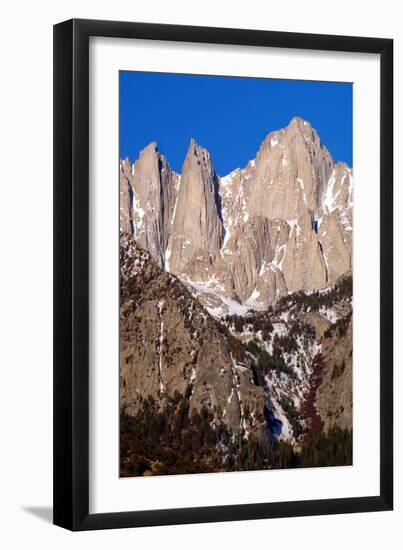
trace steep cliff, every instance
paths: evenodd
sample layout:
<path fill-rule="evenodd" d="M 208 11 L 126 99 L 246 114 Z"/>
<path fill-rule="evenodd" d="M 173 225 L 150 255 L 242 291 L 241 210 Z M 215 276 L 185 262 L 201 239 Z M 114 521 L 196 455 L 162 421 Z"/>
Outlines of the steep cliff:
<path fill-rule="evenodd" d="M 286 128 L 269 134 L 262 143 L 255 159 L 250 161 L 244 169 L 238 169 L 224 177 L 217 177 L 209 152 L 191 140 L 180 176 L 172 171 L 154 143 L 145 148 L 132 166 L 127 160 L 121 162 L 121 230 L 133 235 L 139 244 L 148 250 L 159 266 L 179 276 L 213 312 L 224 314 L 232 312 L 231 301 L 248 307 L 265 308 L 290 292 L 320 288 L 332 283 L 352 268 L 352 171 L 343 163 L 335 164 L 329 152 L 321 143 L 317 133 L 308 122 L 295 117 Z"/>

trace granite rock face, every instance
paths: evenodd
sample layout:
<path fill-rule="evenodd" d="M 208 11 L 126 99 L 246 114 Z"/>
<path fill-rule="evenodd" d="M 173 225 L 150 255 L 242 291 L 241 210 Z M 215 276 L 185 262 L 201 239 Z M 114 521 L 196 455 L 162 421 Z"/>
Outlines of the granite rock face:
<path fill-rule="evenodd" d="M 269 134 L 262 143 L 256 157 L 245 166 L 221 178 L 216 174 L 209 152 L 191 139 L 181 175 L 174 173 L 153 142 L 146 147 L 132 166 L 128 160 L 121 161 L 121 231 L 131 234 L 141 246 L 145 248 L 160 267 L 182 278 L 207 306 L 215 301 L 214 312 L 224 314 L 231 310 L 228 301 L 251 307 L 266 307 L 290 292 L 319 288 L 332 283 L 352 266 L 352 172 L 343 162 L 335 164 L 329 152 L 321 143 L 317 133 L 308 122 L 295 117 L 286 128 Z"/>
<path fill-rule="evenodd" d="M 223 228 L 220 208 L 219 185 L 219 179 L 214 170 L 210 156 L 207 150 L 202 148 L 192 139 L 183 165 L 175 212 L 172 222 L 172 231 L 166 256 L 170 271 L 174 273 L 180 273 L 186 271 L 188 265 L 199 258 L 208 263 L 213 262 L 219 253 L 221 246 L 223 234 Z"/>
<path fill-rule="evenodd" d="M 173 213 L 176 202 L 180 176 L 171 170 L 165 158 L 158 150 L 155 141 L 141 151 L 139 158 L 132 166 L 127 159 L 121 161 L 120 172 L 120 219 L 121 231 L 126 231 L 133 236 L 140 245 L 147 249 L 160 267 L 164 267 L 165 259 L 165 253 L 172 228 Z"/>
<path fill-rule="evenodd" d="M 321 213 L 321 199 L 332 171 L 333 161 L 328 151 L 321 143 L 318 135 L 309 123 L 299 118 L 293 118 L 287 128 L 269 134 L 263 142 L 259 150 L 249 178 L 245 181 L 250 215 L 260 214 L 272 219 L 296 220 L 307 211 L 311 213 L 313 217 L 318 217 Z"/>

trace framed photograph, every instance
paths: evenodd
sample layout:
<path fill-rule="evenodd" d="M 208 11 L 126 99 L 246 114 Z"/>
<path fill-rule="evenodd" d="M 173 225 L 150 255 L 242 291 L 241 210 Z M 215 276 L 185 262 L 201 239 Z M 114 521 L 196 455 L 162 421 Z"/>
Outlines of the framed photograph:
<path fill-rule="evenodd" d="M 391 510 L 393 503 L 393 43 L 391 39 L 336 36 L 72 19 L 54 26 L 54 524 L 73 530 L 82 530 Z"/>

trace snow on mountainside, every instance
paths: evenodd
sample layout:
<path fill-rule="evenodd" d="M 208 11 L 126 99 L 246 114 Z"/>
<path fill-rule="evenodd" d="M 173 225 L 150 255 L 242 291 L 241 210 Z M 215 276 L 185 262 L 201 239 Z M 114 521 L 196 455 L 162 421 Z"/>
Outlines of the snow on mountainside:
<path fill-rule="evenodd" d="M 272 308 L 263 312 L 250 310 L 246 313 L 228 315 L 222 319 L 232 334 L 242 341 L 248 351 L 254 358 L 259 376 L 259 383 L 264 387 L 268 410 L 272 412 L 273 417 L 281 422 L 281 428 L 278 433 L 279 437 L 297 444 L 308 430 L 310 418 L 306 418 L 305 406 L 312 386 L 315 364 L 322 355 L 323 347 L 326 351 L 325 358 L 321 358 L 323 368 L 334 369 L 334 355 L 329 353 L 328 340 L 334 332 L 341 337 L 334 344 L 333 353 L 337 348 L 348 353 L 348 361 L 351 370 L 351 341 L 346 341 L 343 331 L 351 324 L 352 304 L 351 277 L 347 274 L 332 285 L 318 291 L 301 292 L 285 297 Z M 343 383 L 350 384 L 347 377 Z"/>
<path fill-rule="evenodd" d="M 209 314 L 176 277 L 160 270 L 146 251 L 138 247 L 130 236 L 121 234 L 121 406 L 134 415 L 146 397 L 152 396 L 162 404 L 177 392 L 182 395 L 189 394 L 191 410 L 207 406 L 216 424 L 222 423 L 234 432 L 247 439 L 251 433 L 267 433 L 270 440 L 284 440 L 299 448 L 310 431 L 312 419 L 306 404 L 311 391 L 315 362 L 322 354 L 325 367 L 331 371 L 330 384 L 326 391 L 331 391 L 335 370 L 340 369 L 333 360 L 338 348 L 346 348 L 346 340 L 331 343 L 331 355 L 328 348 L 334 333 L 347 328 L 351 318 L 351 277 L 346 276 L 327 288 L 317 292 L 301 292 L 285 297 L 267 311 L 242 310 L 217 320 Z M 351 357 L 347 358 L 348 366 L 341 374 L 351 373 Z M 345 393 L 340 391 L 340 407 L 344 407 Z M 351 419 L 343 417 L 343 421 L 351 430 Z M 314 400 L 319 399 L 321 390 L 315 388 Z M 328 311 L 338 312 L 332 320 L 328 318 Z M 337 414 L 341 414 L 333 399 L 332 404 Z M 349 376 L 342 385 L 349 383 Z"/>
<path fill-rule="evenodd" d="M 203 468 L 213 467 L 207 458 L 214 447 L 214 468 L 266 467 L 286 459 L 272 456 L 266 444 L 284 441 L 301 457 L 322 432 L 330 434 L 334 428 L 352 432 L 352 170 L 344 163 L 335 163 L 310 124 L 296 116 L 286 128 L 270 133 L 262 143 L 254 160 L 224 177 L 217 176 L 210 153 L 191 139 L 181 174 L 174 173 L 154 142 L 145 148 L 133 165 L 128 159 L 120 161 L 121 307 L 121 409 L 138 423 L 152 405 L 158 426 L 162 415 L 178 423 L 173 402 L 179 407 L 182 431 L 194 429 L 182 420 L 199 414 L 211 447 L 201 448 Z M 243 447 L 246 440 L 253 450 L 255 463 Z M 154 472 L 162 458 L 158 457 L 147 466 Z M 316 462 L 308 453 L 304 460 Z"/>
<path fill-rule="evenodd" d="M 343 163 L 335 163 L 310 124 L 295 117 L 287 128 L 269 134 L 262 144 L 254 160 L 221 178 L 215 172 L 210 154 L 192 140 L 180 175 L 172 171 L 154 143 L 145 148 L 132 166 L 128 160 L 121 161 L 121 230 L 131 233 L 142 247 L 148 250 L 160 267 L 177 275 L 192 288 L 216 316 L 252 308 L 265 308 L 289 293 L 327 286 L 351 268 L 352 178 L 351 169 Z"/>

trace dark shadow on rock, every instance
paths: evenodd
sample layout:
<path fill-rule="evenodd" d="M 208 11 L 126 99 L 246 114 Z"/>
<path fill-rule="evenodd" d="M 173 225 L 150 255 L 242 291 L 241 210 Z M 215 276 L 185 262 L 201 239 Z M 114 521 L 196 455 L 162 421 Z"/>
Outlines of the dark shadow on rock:
<path fill-rule="evenodd" d="M 48 523 L 52 523 L 53 521 L 53 508 L 50 506 L 23 506 L 22 509 L 26 512 L 31 514 Z"/>

